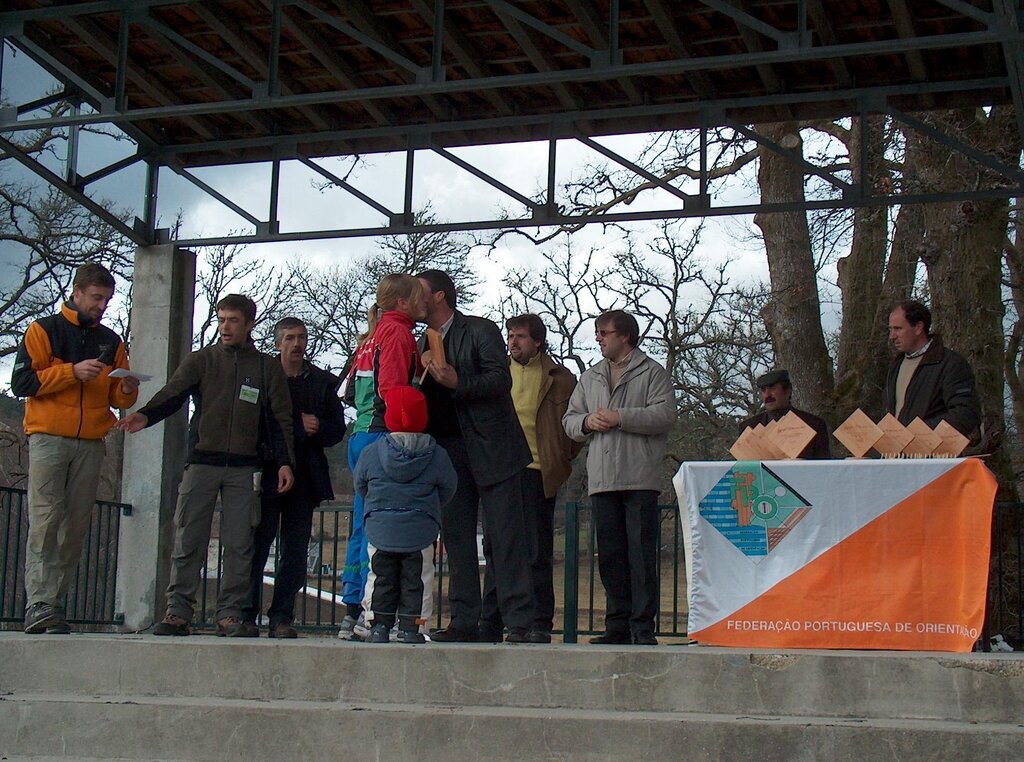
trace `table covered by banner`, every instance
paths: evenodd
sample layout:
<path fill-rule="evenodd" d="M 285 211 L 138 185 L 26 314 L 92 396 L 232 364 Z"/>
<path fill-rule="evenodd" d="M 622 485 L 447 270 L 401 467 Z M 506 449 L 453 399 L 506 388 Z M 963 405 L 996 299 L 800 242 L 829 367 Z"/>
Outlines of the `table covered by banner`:
<path fill-rule="evenodd" d="M 686 531 L 690 638 L 709 645 L 780 648 L 864 648 L 969 652 L 982 631 L 985 607 L 996 480 L 980 460 L 972 459 L 685 462 L 673 479 Z"/>

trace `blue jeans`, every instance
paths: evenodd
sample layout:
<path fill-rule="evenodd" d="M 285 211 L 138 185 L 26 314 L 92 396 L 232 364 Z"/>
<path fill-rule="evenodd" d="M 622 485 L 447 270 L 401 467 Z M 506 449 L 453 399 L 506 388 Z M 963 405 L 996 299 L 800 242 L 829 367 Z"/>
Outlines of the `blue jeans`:
<path fill-rule="evenodd" d="M 362 603 L 369 567 L 369 561 L 366 537 L 364 530 L 363 498 L 355 494 L 353 502 L 352 528 L 348 542 L 344 569 L 342 579 L 342 599 L 345 604 L 358 605 Z M 349 468 L 353 472 L 363 449 L 370 444 L 383 436 L 384 432 L 356 432 L 350 436 L 347 455 Z"/>

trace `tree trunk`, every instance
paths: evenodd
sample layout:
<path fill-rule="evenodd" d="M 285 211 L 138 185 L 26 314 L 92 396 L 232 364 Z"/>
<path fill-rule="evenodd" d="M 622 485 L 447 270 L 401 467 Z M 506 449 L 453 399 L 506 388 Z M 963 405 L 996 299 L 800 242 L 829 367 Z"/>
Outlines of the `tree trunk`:
<path fill-rule="evenodd" d="M 793 382 L 795 403 L 831 420 L 833 379 L 832 364 L 824 341 L 816 276 L 806 215 L 802 212 L 782 213 L 762 213 L 755 214 L 754 222 L 761 230 L 767 254 L 771 287 L 771 296 L 762 313 L 774 347 L 776 366 L 789 369 Z M 799 165 L 767 149 L 762 148 L 758 176 L 762 203 L 798 201 L 804 198 L 803 170 Z M 797 124 L 790 122 L 758 126 L 758 132 L 802 156 L 802 145 Z"/>
<path fill-rule="evenodd" d="M 985 443 L 998 443 L 1005 428 L 1004 380 L 1004 306 L 1002 296 L 1002 260 L 1007 231 L 1009 208 L 1007 200 L 989 199 L 948 204 L 934 204 L 923 207 L 924 231 L 922 260 L 926 264 L 934 330 L 943 334 L 946 344 L 965 355 L 974 370 L 981 402 Z M 947 134 L 955 136 L 987 154 L 997 156 L 1011 166 L 1019 166 L 1021 145 L 1011 109 L 994 108 L 988 116 L 973 110 L 941 112 L 923 117 Z M 1004 629 L 1014 627 L 1019 601 L 1017 526 L 1009 511 L 995 514 L 989 599 L 989 622 Z M 917 168 L 925 190 L 946 190 L 967 187 L 983 189 L 1005 185 L 1010 181 L 949 148 L 927 142 Z M 999 500 L 1016 500 L 1018 491 L 1007 447 L 997 447 L 987 463 L 999 479 Z M 908 141 L 922 142 L 922 137 L 908 133 Z"/>
<path fill-rule="evenodd" d="M 888 239 L 888 209 L 882 206 L 857 208 L 854 212 L 854 233 L 849 254 L 838 261 L 838 284 L 842 294 L 842 321 L 838 347 L 835 398 L 835 419 L 840 423 L 859 407 L 877 420 L 879 412 L 887 362 L 878 363 L 879 354 L 885 354 L 887 310 L 882 309 L 883 294 L 881 289 Z M 868 122 L 867 141 L 867 167 L 863 162 L 861 147 L 866 135 L 860 119 L 854 119 L 848 149 L 854 180 L 866 184 L 865 193 L 886 193 L 891 183 L 885 163 L 884 117 L 871 117 Z"/>
<path fill-rule="evenodd" d="M 926 264 L 934 331 L 943 334 L 945 343 L 965 356 L 974 370 L 981 402 L 986 439 L 994 437 L 997 442 L 1005 428 L 1004 399 L 1004 309 L 1002 289 L 1002 261 L 1010 208 L 1006 199 L 984 199 L 953 204 L 931 204 L 924 207 L 924 231 L 922 260 Z M 924 117 L 946 134 L 955 135 L 984 152 L 995 155 L 1013 167 L 1019 163 L 1020 145 L 1012 110 L 996 108 L 987 116 L 975 110 L 946 111 Z M 925 190 L 952 190 L 965 187 L 989 188 L 1010 182 L 954 150 L 928 141 L 916 168 Z M 1016 494 L 1008 459 L 998 453 L 989 463 L 1000 478 L 1003 495 Z M 910 135 L 909 141 L 922 142 L 920 135 Z"/>

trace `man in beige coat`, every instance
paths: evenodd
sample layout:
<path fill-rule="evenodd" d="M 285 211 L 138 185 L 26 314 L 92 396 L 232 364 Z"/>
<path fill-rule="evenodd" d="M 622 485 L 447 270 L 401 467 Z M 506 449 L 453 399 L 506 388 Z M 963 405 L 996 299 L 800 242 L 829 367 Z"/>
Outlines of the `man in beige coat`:
<path fill-rule="evenodd" d="M 547 353 L 546 328 L 538 315 L 525 314 L 507 319 L 506 324 L 512 381 L 512 397 L 517 415 L 531 450 L 532 461 L 522 472 L 523 501 L 526 527 L 530 548 L 530 568 L 535 610 L 534 623 L 527 636 L 528 643 L 550 643 L 554 617 L 553 558 L 554 519 L 557 492 L 571 472 L 571 462 L 581 447 L 566 435 L 560 423 L 577 382 L 571 371 L 555 362 Z M 489 569 L 485 571 L 485 580 L 480 629 L 482 639 L 500 640 L 501 622 L 498 615 L 493 583 Z"/>
<path fill-rule="evenodd" d="M 597 538 L 599 569 L 607 600 L 605 634 L 591 639 L 591 643 L 656 645 L 655 620 L 658 609 L 657 546 L 659 518 L 657 502 L 668 435 L 676 416 L 672 383 L 666 369 L 638 349 L 639 329 L 635 317 L 618 310 L 600 315 L 596 321 L 597 340 L 604 359 L 584 372 L 571 398 L 562 422 L 567 434 L 577 441 L 591 441 L 587 458 L 588 484 Z"/>

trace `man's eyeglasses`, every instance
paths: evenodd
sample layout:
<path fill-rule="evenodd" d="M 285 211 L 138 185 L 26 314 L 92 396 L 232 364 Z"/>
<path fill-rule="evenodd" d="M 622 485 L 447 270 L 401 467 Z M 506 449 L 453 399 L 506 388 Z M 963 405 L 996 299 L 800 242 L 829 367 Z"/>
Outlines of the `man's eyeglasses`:
<path fill-rule="evenodd" d="M 614 329 L 597 329 L 595 334 L 599 337 L 605 337 L 610 335 L 614 335 L 618 333 L 618 331 Z"/>

